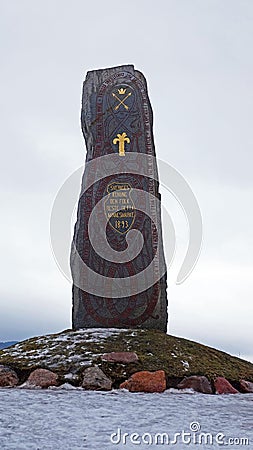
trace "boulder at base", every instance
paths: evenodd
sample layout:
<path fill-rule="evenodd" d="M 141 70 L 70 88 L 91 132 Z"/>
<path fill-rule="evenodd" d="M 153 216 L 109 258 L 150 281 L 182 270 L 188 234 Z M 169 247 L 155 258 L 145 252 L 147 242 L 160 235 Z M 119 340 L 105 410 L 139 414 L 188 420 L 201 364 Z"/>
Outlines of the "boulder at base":
<path fill-rule="evenodd" d="M 56 386 L 58 383 L 58 375 L 55 373 L 49 370 L 45 369 L 37 369 L 32 372 L 28 378 L 27 383 L 28 385 L 33 386 L 44 388 L 47 388 L 51 386 Z"/>
<path fill-rule="evenodd" d="M 235 394 L 240 392 L 234 388 L 229 382 L 228 380 L 227 380 L 223 377 L 218 377 L 214 380 L 215 392 L 217 394 Z"/>
<path fill-rule="evenodd" d="M 129 390 L 131 392 L 144 392 L 149 393 L 160 392 L 164 392 L 166 388 L 166 378 L 164 370 L 159 370 L 154 372 L 144 371 L 134 373 L 129 379 L 121 384 L 119 388 L 124 388 Z"/>
<path fill-rule="evenodd" d="M 240 380 L 240 390 L 245 393 L 253 393 L 253 383 L 245 380 Z"/>
<path fill-rule="evenodd" d="M 205 376 L 191 376 L 189 377 L 185 377 L 177 386 L 178 389 L 193 389 L 194 391 L 206 394 L 212 394 L 212 389 L 211 384 Z"/>
<path fill-rule="evenodd" d="M 82 387 L 87 390 L 95 390 L 108 391 L 112 389 L 112 382 L 104 373 L 99 367 L 95 366 L 96 367 L 91 367 L 84 370 L 83 375 Z"/>
<path fill-rule="evenodd" d="M 8 367 L 4 366 L 0 366 L 0 387 L 14 387 L 18 384 L 19 380 L 17 375 L 15 371 Z"/>

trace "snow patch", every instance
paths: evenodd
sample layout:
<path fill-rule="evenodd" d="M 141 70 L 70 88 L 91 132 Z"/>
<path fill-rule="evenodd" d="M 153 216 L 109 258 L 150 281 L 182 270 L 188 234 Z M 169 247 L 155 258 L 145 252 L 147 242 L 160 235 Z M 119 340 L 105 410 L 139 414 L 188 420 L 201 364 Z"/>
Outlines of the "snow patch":
<path fill-rule="evenodd" d="M 69 383 L 65 383 L 59 386 L 51 386 L 47 389 L 54 390 L 79 390 L 83 388 L 77 387 L 76 387 L 72 385 Z"/>
<path fill-rule="evenodd" d="M 188 361 L 181 360 L 182 366 L 183 364 L 184 370 L 188 371 L 187 370 L 189 369 L 189 365 Z"/>
<path fill-rule="evenodd" d="M 171 388 L 167 390 L 164 392 L 168 392 L 170 394 L 189 394 L 193 395 L 198 394 L 197 392 L 190 388 L 185 389 L 181 389 Z"/>

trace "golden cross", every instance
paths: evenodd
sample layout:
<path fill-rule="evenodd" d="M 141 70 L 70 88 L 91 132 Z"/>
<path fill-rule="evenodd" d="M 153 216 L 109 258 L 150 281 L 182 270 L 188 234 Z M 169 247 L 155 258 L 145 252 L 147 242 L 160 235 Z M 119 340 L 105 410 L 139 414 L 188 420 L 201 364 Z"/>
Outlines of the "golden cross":
<path fill-rule="evenodd" d="M 131 95 L 131 92 L 129 92 L 122 101 L 115 93 L 112 93 L 113 97 L 115 97 L 119 102 L 114 109 L 116 110 L 120 107 L 121 103 L 127 111 L 130 108 L 124 103 L 127 98 Z"/>
<path fill-rule="evenodd" d="M 125 142 L 128 143 L 130 143 L 130 139 L 128 138 L 126 133 L 124 132 L 121 134 L 117 134 L 117 137 L 113 139 L 113 143 L 115 146 L 118 142 L 119 144 L 119 156 L 125 156 L 125 147 L 124 149 Z"/>

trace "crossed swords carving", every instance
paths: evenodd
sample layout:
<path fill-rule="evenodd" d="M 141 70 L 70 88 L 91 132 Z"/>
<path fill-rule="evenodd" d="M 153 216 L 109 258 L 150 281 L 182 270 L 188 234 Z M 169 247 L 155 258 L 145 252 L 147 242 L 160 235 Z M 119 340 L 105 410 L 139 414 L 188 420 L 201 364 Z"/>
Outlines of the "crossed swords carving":
<path fill-rule="evenodd" d="M 126 99 L 130 96 L 131 96 L 131 92 L 129 92 L 124 98 L 122 101 L 115 93 L 112 93 L 113 97 L 117 99 L 119 102 L 114 109 L 117 110 L 118 110 L 118 109 L 122 104 L 123 106 L 127 111 L 129 108 L 125 103 Z"/>

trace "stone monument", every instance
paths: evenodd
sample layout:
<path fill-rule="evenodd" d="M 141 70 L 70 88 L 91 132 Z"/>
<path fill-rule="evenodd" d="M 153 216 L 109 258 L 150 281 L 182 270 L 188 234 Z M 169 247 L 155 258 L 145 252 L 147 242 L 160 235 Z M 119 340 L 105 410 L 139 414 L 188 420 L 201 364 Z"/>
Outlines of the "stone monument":
<path fill-rule="evenodd" d="M 153 117 L 147 91 L 147 83 L 142 73 L 134 69 L 134 65 L 125 65 L 116 67 L 88 72 L 83 85 L 81 123 L 87 151 L 81 191 L 71 252 L 71 268 L 73 280 L 73 329 L 86 328 L 146 328 L 167 331 L 167 297 L 166 268 L 162 240 L 160 200 L 159 187 L 153 135 Z"/>

